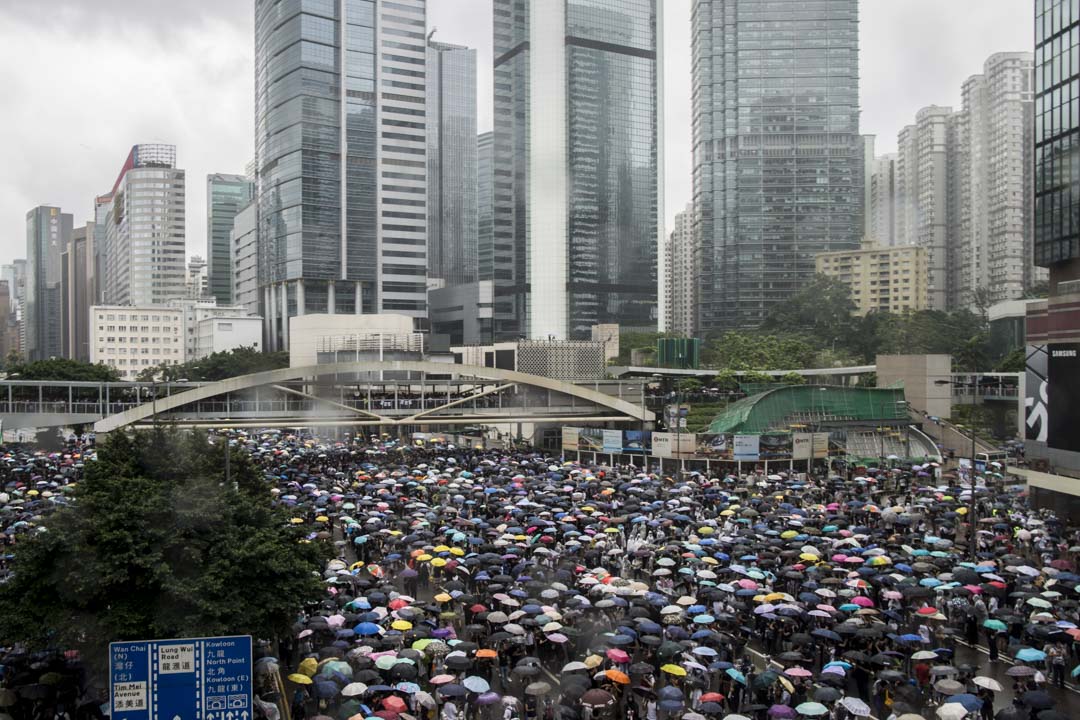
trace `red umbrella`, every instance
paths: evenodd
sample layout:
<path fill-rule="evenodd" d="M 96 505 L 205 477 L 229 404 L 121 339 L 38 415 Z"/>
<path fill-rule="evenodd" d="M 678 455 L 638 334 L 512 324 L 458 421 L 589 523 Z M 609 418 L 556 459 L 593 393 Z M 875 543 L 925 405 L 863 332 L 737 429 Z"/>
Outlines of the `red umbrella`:
<path fill-rule="evenodd" d="M 725 698 L 723 694 L 715 692 L 711 692 L 703 694 L 700 698 L 700 702 L 723 702 Z"/>
<path fill-rule="evenodd" d="M 381 703 L 385 710 L 395 713 L 399 713 L 403 712 L 408 708 L 405 702 L 402 698 L 395 696 L 384 697 Z"/>

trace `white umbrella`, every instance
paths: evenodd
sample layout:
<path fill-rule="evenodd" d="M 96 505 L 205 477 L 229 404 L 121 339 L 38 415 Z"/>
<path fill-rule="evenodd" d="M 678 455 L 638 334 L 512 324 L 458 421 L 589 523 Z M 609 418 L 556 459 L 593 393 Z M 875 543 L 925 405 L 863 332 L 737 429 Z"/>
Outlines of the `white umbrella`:
<path fill-rule="evenodd" d="M 995 692 L 999 692 L 1003 691 L 1003 686 L 996 680 L 990 677 L 982 676 L 977 676 L 973 678 L 973 683 L 977 686 L 985 688 Z"/>

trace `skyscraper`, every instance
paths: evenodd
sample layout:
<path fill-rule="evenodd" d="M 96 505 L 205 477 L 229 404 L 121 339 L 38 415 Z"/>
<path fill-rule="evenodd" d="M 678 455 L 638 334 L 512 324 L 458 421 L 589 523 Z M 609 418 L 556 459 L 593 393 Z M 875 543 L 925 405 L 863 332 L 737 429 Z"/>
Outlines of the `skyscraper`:
<path fill-rule="evenodd" d="M 423 319 L 426 314 L 426 197 L 426 0 L 315 0 L 303 3 L 255 0 L 256 199 L 258 206 L 258 255 L 269 350 L 287 348 L 289 317 L 316 313 L 397 313 Z"/>
<path fill-rule="evenodd" d="M 93 298 L 94 274 L 94 253 L 95 223 L 90 222 L 73 230 L 71 240 L 62 253 L 61 277 L 62 349 L 64 357 L 84 361 L 89 361 L 89 309 L 95 303 Z"/>
<path fill-rule="evenodd" d="M 702 272 L 700 327 L 704 332 L 759 326 L 771 309 L 797 292 L 814 273 L 814 256 L 819 252 L 857 248 L 862 232 L 863 156 L 859 125 L 858 60 L 858 0 L 695 0 L 692 17 L 694 193 Z"/>
<path fill-rule="evenodd" d="M 657 69 L 657 0 L 494 0 L 495 89 L 494 108 L 494 225 L 495 333 L 497 338 L 532 337 L 589 338 L 592 325 L 612 323 L 635 329 L 654 329 L 657 324 L 657 104 L 659 85 Z"/>
<path fill-rule="evenodd" d="M 28 361 L 44 360 L 62 357 L 64 347 L 62 325 L 62 255 L 71 241 L 73 229 L 73 219 L 71 214 L 61 212 L 60 208 L 52 206 L 39 206 L 27 212 L 27 265 L 24 322 L 25 328 L 25 356 Z"/>
<path fill-rule="evenodd" d="M 251 202 L 254 189 L 253 180 L 243 175 L 217 174 L 207 175 L 207 269 L 210 294 L 215 297 L 220 305 L 231 305 L 233 301 L 232 292 L 232 273 L 230 236 L 236 214 Z"/>
<path fill-rule="evenodd" d="M 1032 222 L 1034 99 L 1033 88 L 1033 54 L 1025 52 L 995 53 L 986 60 L 983 73 L 971 76 L 962 85 L 962 108 L 957 117 L 958 209 L 956 288 L 956 304 L 974 308 L 976 295 L 991 303 L 1020 297 L 1035 284 L 1046 280 L 1046 272 L 1033 264 L 1033 226 Z"/>
<path fill-rule="evenodd" d="M 429 40 L 427 54 L 428 222 L 428 277 L 442 280 L 448 286 L 474 282 L 477 278 L 477 187 L 476 50 Z"/>
<path fill-rule="evenodd" d="M 185 252 L 185 171 L 176 167 L 176 146 L 163 144 L 140 144 L 133 146 L 110 192 L 98 200 L 95 215 L 105 202 L 111 202 L 103 219 L 105 224 L 105 276 L 102 288 L 105 303 L 113 305 L 157 305 L 184 294 Z"/>
<path fill-rule="evenodd" d="M 493 191 L 494 137 L 491 131 L 478 135 L 477 166 L 477 252 L 478 262 L 477 277 L 481 279 L 492 280 L 494 275 L 494 252 L 493 239 L 494 201 Z"/>

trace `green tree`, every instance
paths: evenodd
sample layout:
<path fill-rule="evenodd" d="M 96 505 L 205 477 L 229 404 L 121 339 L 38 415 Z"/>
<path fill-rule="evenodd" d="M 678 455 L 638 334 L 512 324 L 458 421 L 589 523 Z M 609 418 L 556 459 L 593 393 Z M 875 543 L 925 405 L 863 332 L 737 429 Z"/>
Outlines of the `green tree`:
<path fill-rule="evenodd" d="M 786 301 L 777 305 L 768 315 L 762 329 L 768 331 L 781 332 L 808 336 L 816 340 L 820 346 L 827 346 L 848 340 L 855 324 L 853 317 L 857 307 L 851 298 L 849 285 L 832 278 L 819 275 L 800 291 Z"/>
<path fill-rule="evenodd" d="M 684 378 L 678 382 L 677 387 L 680 392 L 687 393 L 691 393 L 699 391 L 703 386 L 702 382 L 695 378 Z"/>
<path fill-rule="evenodd" d="M 796 372 L 788 372 L 780 378 L 780 382 L 789 385 L 801 385 L 806 383 L 805 377 Z"/>
<path fill-rule="evenodd" d="M 703 363 L 708 367 L 740 371 L 757 370 L 802 369 L 812 366 L 816 349 L 804 338 L 799 336 L 763 334 L 729 331 L 718 338 L 714 338 L 705 343 L 702 353 Z"/>
<path fill-rule="evenodd" d="M 288 523 L 288 514 L 271 506 L 267 485 L 245 455 L 233 452 L 231 483 L 226 483 L 222 473 L 224 443 L 210 450 L 205 435 L 158 430 L 127 435 L 113 432 L 99 448 L 98 461 L 88 465 L 86 477 L 73 492 L 76 501 L 45 519 L 46 530 L 31 536 L 15 548 L 12 578 L 0 586 L 0 637 L 34 647 L 59 646 L 81 648 L 87 657 L 101 658 L 107 642 L 125 639 L 249 634 L 267 638 L 286 632 L 298 607 L 320 596 L 319 570 L 326 555 L 322 545 L 303 542 L 303 531 Z"/>
<path fill-rule="evenodd" d="M 241 347 L 231 350 L 214 353 L 206 357 L 179 365 L 161 366 L 145 369 L 139 374 L 138 379 L 147 382 L 159 379 L 175 381 L 181 379 L 210 382 L 252 373 L 289 367 L 289 355 L 287 351 L 271 352 L 262 352 L 253 347 Z"/>
<path fill-rule="evenodd" d="M 1014 350 L 1000 360 L 994 368 L 995 372 L 1026 372 L 1026 354 L 1024 348 L 1019 348 Z"/>
<path fill-rule="evenodd" d="M 121 379 L 117 371 L 106 365 L 89 363 L 68 359 L 50 359 L 45 360 L 14 364 L 8 367 L 8 375 L 19 374 L 19 379 L 28 380 L 85 381 L 96 382 L 115 382 Z"/>

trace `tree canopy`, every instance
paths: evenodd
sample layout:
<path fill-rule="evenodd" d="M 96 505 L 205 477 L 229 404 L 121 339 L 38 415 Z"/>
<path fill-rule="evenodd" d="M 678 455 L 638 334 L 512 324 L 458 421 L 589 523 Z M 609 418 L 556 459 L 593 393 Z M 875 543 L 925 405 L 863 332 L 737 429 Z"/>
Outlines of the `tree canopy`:
<path fill-rule="evenodd" d="M 108 642 L 127 639 L 247 634 L 268 638 L 287 629 L 298 607 L 321 596 L 318 575 L 324 556 L 323 546 L 306 542 L 283 510 L 272 507 L 265 483 L 244 454 L 233 453 L 231 483 L 223 478 L 223 443 L 208 450 L 206 435 L 159 430 L 131 434 L 113 433 L 100 448 L 97 462 L 88 464 L 86 477 L 73 491 L 74 503 L 46 517 L 46 528 L 16 546 L 12 578 L 0 586 L 0 636 L 9 642 L 23 641 L 33 648 L 60 645 L 82 649 L 88 655 L 100 656 Z"/>
<path fill-rule="evenodd" d="M 102 382 L 115 382 L 121 379 L 116 370 L 104 364 L 95 364 L 69 359 L 55 358 L 53 359 L 13 364 L 8 367 L 9 376 L 18 374 L 18 379 L 31 380 L 79 381 Z"/>
<path fill-rule="evenodd" d="M 157 378 L 174 381 L 182 379 L 211 382 L 242 375 L 289 367 L 289 355 L 287 351 L 271 352 L 262 352 L 253 347 L 248 346 L 226 351 L 221 351 L 200 359 L 181 364 L 148 368 L 138 375 L 140 380 L 149 381 Z"/>

